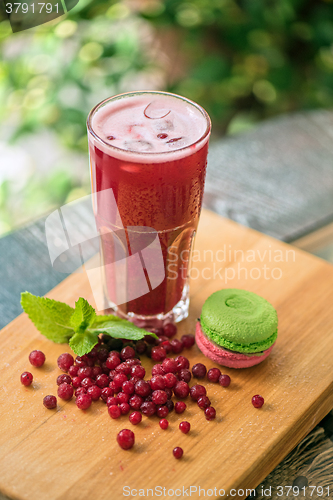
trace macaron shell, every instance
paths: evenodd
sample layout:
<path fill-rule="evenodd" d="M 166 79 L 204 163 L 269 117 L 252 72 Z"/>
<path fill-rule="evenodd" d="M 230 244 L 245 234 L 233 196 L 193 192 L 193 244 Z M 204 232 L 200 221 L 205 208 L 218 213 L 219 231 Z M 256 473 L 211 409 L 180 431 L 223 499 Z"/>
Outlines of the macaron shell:
<path fill-rule="evenodd" d="M 210 295 L 203 305 L 202 312 L 200 317 L 202 330 L 209 339 L 213 341 L 218 345 L 234 351 L 252 354 L 252 353 L 265 351 L 275 342 L 277 335 L 278 320 L 276 311 L 272 305 L 262 297 L 252 292 L 239 289 L 222 289 Z"/>
<path fill-rule="evenodd" d="M 233 352 L 222 348 L 206 337 L 202 329 L 199 320 L 196 325 L 196 342 L 199 348 L 204 355 L 220 365 L 232 368 L 246 368 L 254 366 L 260 363 L 268 357 L 274 345 L 271 345 L 268 349 L 261 353 L 245 354 L 237 352 Z"/>

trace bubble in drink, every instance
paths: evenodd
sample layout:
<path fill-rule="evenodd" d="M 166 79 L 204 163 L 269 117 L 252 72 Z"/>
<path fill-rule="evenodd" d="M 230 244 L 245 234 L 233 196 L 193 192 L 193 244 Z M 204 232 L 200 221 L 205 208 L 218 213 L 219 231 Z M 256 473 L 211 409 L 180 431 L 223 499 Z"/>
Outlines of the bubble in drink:
<path fill-rule="evenodd" d="M 124 141 L 124 147 L 126 150 L 140 152 L 146 152 L 151 151 L 154 149 L 152 144 L 146 141 L 142 140 L 133 140 L 131 141 Z"/>

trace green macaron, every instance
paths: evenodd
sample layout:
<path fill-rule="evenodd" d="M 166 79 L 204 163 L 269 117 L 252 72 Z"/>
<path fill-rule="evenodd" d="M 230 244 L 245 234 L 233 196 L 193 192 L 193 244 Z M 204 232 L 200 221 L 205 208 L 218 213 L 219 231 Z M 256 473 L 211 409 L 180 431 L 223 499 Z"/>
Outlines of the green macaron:
<path fill-rule="evenodd" d="M 252 292 L 239 289 L 223 289 L 212 294 L 204 303 L 200 319 L 202 329 L 206 336 L 220 346 L 230 350 L 242 353 L 254 353 L 263 351 L 269 348 L 275 341 L 277 337 L 277 332 L 278 320 L 276 310 L 267 300 Z"/>

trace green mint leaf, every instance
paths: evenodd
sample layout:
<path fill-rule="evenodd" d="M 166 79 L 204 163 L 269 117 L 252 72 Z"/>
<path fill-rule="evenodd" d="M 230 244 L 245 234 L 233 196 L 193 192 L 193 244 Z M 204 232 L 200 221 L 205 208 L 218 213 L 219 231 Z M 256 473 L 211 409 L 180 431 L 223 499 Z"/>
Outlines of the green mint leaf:
<path fill-rule="evenodd" d="M 82 333 L 94 322 L 96 315 L 94 308 L 90 305 L 86 299 L 80 297 L 78 301 L 75 304 L 75 310 L 71 318 L 71 325 L 76 333 Z"/>
<path fill-rule="evenodd" d="M 110 316 L 101 317 L 105 319 L 96 322 L 90 327 L 88 331 L 92 332 L 96 332 L 103 333 L 109 335 L 114 338 L 120 338 L 130 340 L 138 340 L 142 339 L 146 335 L 151 335 L 156 338 L 158 337 L 153 333 L 148 332 L 143 329 L 138 327 L 132 323 L 126 320 L 110 315 Z M 100 317 L 97 315 L 96 319 Z"/>
<path fill-rule="evenodd" d="M 113 315 L 109 314 L 111 315 L 96 315 L 96 316 L 92 325 L 90 326 L 93 328 L 97 328 L 98 326 L 99 325 L 107 321 L 114 321 L 116 322 L 123 321 L 123 319 L 117 316 Z"/>
<path fill-rule="evenodd" d="M 86 330 L 82 333 L 76 333 L 70 338 L 69 344 L 74 353 L 79 356 L 83 356 L 84 354 L 89 353 L 92 349 L 98 342 L 98 332 L 90 332 Z"/>
<path fill-rule="evenodd" d="M 42 297 L 35 296 L 28 292 L 23 292 L 21 295 L 21 304 L 23 309 L 39 331 L 47 338 L 57 343 L 66 343 L 73 334 L 74 332 L 70 320 L 74 312 L 73 308 L 64 303 Z"/>

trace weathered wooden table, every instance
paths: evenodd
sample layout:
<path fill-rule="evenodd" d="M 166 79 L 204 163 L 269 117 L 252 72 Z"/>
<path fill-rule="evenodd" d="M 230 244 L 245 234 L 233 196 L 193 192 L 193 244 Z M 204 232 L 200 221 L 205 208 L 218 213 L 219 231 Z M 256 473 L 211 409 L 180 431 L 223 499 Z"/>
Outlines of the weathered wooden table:
<path fill-rule="evenodd" d="M 283 117 L 268 121 L 249 133 L 211 143 L 204 202 L 206 207 L 240 223 L 325 257 L 333 256 L 332 246 L 333 236 L 333 112 L 320 111 Z M 44 295 L 67 276 L 52 269 L 46 244 L 44 226 L 45 217 L 30 225 L 0 239 L 0 329 L 21 312 L 20 293 L 26 289 L 38 295 Z M 333 434 L 333 419 L 329 416 L 322 422 L 329 435 Z"/>

